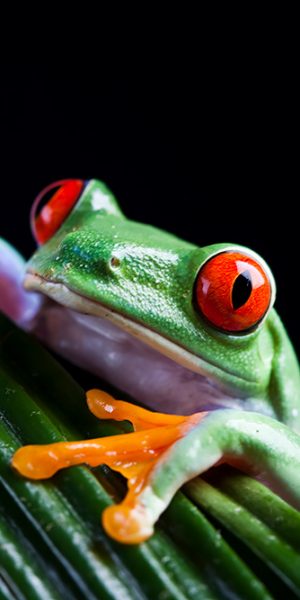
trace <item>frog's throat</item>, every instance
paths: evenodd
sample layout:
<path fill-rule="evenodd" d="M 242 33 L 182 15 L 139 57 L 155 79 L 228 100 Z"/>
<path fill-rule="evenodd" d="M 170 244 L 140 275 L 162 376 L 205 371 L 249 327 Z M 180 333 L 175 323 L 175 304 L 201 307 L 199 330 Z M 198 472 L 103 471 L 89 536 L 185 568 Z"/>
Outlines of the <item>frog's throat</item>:
<path fill-rule="evenodd" d="M 220 390 L 235 396 L 240 397 L 243 395 L 242 391 L 247 380 L 239 377 L 232 373 L 228 372 L 213 364 L 208 362 L 151 329 L 95 301 L 89 299 L 73 291 L 62 283 L 50 282 L 38 275 L 27 271 L 24 282 L 24 287 L 28 290 L 35 290 L 43 293 L 59 304 L 78 312 L 106 319 L 122 330 L 139 340 L 183 367 L 193 372 L 209 378 L 216 382 Z M 254 381 L 248 382 L 254 384 Z"/>

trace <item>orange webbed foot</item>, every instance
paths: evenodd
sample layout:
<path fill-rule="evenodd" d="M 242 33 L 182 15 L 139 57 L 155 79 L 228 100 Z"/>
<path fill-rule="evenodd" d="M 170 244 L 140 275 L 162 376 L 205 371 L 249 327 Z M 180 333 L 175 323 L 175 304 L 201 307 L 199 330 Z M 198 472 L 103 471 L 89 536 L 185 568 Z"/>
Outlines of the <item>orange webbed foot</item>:
<path fill-rule="evenodd" d="M 71 442 L 61 442 L 45 445 L 33 445 L 20 448 L 13 456 L 12 465 L 21 474 L 32 479 L 43 479 L 51 477 L 60 469 L 79 464 L 87 464 L 94 467 L 104 463 L 120 473 L 128 479 L 128 491 L 124 500 L 118 505 L 107 508 L 103 514 L 103 524 L 108 534 L 120 541 L 127 543 L 136 543 L 148 538 L 154 529 L 147 517 L 147 512 L 140 501 L 141 494 L 157 462 L 166 451 L 200 421 L 204 413 L 199 413 L 188 417 L 153 412 L 123 401 L 116 400 L 108 394 L 99 390 L 90 390 L 87 394 L 87 403 L 92 413 L 100 419 L 129 420 L 133 425 L 135 432 L 88 440 Z"/>

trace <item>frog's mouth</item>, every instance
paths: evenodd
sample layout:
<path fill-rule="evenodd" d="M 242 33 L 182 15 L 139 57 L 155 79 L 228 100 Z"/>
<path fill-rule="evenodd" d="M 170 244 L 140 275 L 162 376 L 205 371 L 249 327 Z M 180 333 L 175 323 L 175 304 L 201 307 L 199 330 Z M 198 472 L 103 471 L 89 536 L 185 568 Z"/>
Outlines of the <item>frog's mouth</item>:
<path fill-rule="evenodd" d="M 265 403 L 257 399 L 244 397 L 236 391 L 238 387 L 238 377 L 233 390 L 223 383 L 224 375 L 223 371 L 211 365 L 192 353 L 144 326 L 98 303 L 79 295 L 62 284 L 47 281 L 35 274 L 27 273 L 25 281 L 25 289 L 41 291 L 50 298 L 45 304 L 34 325 L 35 332 L 51 347 L 74 363 L 94 373 L 149 407 L 166 412 L 182 414 L 189 414 L 202 410 L 212 410 L 218 408 L 242 408 L 266 413 Z"/>

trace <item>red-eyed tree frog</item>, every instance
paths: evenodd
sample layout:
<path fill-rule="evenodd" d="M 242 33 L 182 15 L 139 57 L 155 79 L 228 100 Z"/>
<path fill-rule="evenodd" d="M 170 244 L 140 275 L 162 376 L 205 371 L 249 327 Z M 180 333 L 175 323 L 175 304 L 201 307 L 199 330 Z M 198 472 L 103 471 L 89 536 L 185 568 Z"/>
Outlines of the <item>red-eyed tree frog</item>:
<path fill-rule="evenodd" d="M 3 241 L 0 246 L 1 308 L 25 329 L 32 331 L 51 347 L 77 364 L 105 378 L 152 410 L 115 400 L 103 391 L 91 390 L 87 396 L 89 408 L 97 417 L 131 421 L 135 431 L 107 438 L 25 447 L 18 450 L 12 460 L 13 466 L 22 474 L 33 479 L 49 478 L 59 469 L 83 462 L 93 466 L 105 463 L 128 478 L 128 493 L 123 502 L 107 509 L 102 517 L 105 529 L 114 538 L 125 543 L 138 543 L 151 536 L 156 521 L 176 492 L 185 482 L 216 464 L 227 462 L 261 475 L 294 504 L 300 506 L 300 376 L 298 362 L 285 330 L 274 308 L 275 286 L 272 274 L 262 258 L 247 248 L 231 244 L 218 244 L 201 248 L 158 229 L 126 219 L 112 193 L 101 181 L 66 180 L 49 186 L 38 197 L 32 210 L 32 228 L 39 247 L 25 268 L 20 256 Z M 46 196 L 48 201 L 40 209 L 40 204 Z"/>

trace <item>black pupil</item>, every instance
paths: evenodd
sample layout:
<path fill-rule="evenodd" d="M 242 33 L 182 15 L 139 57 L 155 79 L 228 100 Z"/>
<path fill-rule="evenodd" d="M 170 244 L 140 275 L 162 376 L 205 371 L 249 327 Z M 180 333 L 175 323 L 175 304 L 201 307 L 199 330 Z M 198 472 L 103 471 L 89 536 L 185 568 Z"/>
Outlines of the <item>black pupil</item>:
<path fill-rule="evenodd" d="M 238 309 L 246 303 L 250 296 L 252 291 L 252 286 L 251 275 L 249 270 L 245 270 L 243 273 L 239 274 L 234 283 L 232 291 L 232 303 L 234 310 Z"/>

